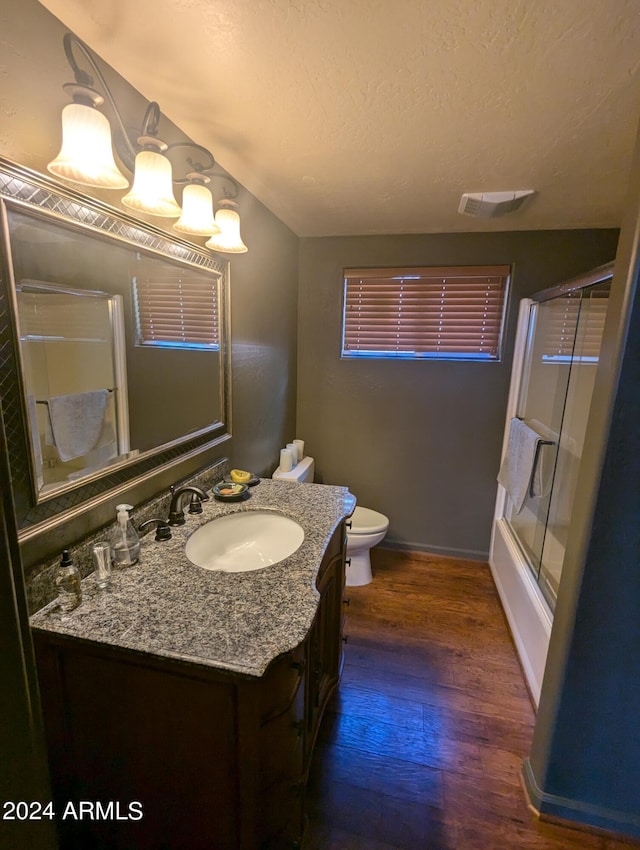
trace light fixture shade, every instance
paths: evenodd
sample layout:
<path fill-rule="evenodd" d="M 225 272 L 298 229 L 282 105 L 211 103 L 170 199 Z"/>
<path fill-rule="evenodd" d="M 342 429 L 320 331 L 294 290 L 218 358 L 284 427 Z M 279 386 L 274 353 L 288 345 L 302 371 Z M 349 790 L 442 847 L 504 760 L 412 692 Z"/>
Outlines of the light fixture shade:
<path fill-rule="evenodd" d="M 129 187 L 129 182 L 117 167 L 113 157 L 110 125 L 106 117 L 94 107 L 77 103 L 71 103 L 64 107 L 62 114 L 62 146 L 58 155 L 47 167 L 50 172 L 57 176 L 93 187 L 120 189 Z"/>
<path fill-rule="evenodd" d="M 181 214 L 181 210 L 173 195 L 171 162 L 159 152 L 150 150 L 144 150 L 136 154 L 134 180 L 131 191 L 121 200 L 124 205 L 136 211 L 164 217 L 176 217 Z"/>
<path fill-rule="evenodd" d="M 240 233 L 240 217 L 233 207 L 235 207 L 235 203 L 230 200 L 224 200 L 220 202 L 220 207 L 215 215 L 215 221 L 220 229 L 220 234 L 212 236 L 204 245 L 213 250 L 225 253 L 245 253 L 248 249 L 242 240 Z"/>
<path fill-rule="evenodd" d="M 220 233 L 220 229 L 214 219 L 212 194 L 206 186 L 198 183 L 189 183 L 184 188 L 182 198 L 182 216 L 173 226 L 175 230 L 193 236 L 210 236 Z"/>

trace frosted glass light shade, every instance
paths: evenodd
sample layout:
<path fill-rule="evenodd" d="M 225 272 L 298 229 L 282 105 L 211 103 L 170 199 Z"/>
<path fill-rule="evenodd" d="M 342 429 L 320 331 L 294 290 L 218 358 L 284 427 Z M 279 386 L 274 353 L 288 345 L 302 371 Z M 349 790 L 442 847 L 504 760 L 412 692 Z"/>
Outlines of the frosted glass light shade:
<path fill-rule="evenodd" d="M 237 212 L 229 207 L 236 204 L 231 201 L 221 201 L 221 204 L 227 204 L 227 206 L 221 206 L 215 214 L 215 222 L 220 229 L 220 233 L 211 237 L 205 244 L 206 248 L 225 253 L 244 253 L 249 250 L 242 240 L 240 233 L 240 218 Z"/>
<path fill-rule="evenodd" d="M 91 106 L 75 103 L 71 103 L 64 107 L 62 114 L 62 144 L 59 154 L 47 167 L 51 174 L 93 187 L 120 189 L 127 188 L 130 184 L 116 166 L 112 150 L 111 129 L 107 118 L 100 112 Z"/>
<path fill-rule="evenodd" d="M 160 153 L 149 150 L 143 150 L 136 155 L 135 164 L 134 182 L 130 192 L 122 198 L 122 204 L 136 211 L 164 217 L 176 217 L 181 214 L 181 210 L 174 197 L 172 185 L 172 171 L 171 164 L 167 158 Z"/>
<path fill-rule="evenodd" d="M 182 197 L 182 216 L 173 226 L 175 230 L 193 236 L 209 236 L 220 233 L 220 229 L 214 220 L 212 195 L 209 189 L 204 185 L 196 183 L 190 183 L 185 186 Z"/>

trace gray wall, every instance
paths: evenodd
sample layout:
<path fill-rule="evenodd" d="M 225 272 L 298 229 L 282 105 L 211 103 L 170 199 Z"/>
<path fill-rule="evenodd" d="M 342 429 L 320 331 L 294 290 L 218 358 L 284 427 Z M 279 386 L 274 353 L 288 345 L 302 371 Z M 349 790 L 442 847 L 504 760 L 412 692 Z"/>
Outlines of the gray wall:
<path fill-rule="evenodd" d="M 259 475 L 269 477 L 279 463 L 279 449 L 295 436 L 297 353 L 297 280 L 298 276 L 297 237 L 255 199 L 251 197 L 245 200 L 242 224 L 243 238 L 249 246 L 249 253 L 232 258 L 230 274 L 232 360 L 233 368 L 233 400 L 232 443 L 227 452 L 233 466 L 250 470 Z"/>
<path fill-rule="evenodd" d="M 387 543 L 414 549 L 485 558 L 488 552 L 519 299 L 614 258 L 618 231 L 577 231 L 310 238 L 300 240 L 298 379 L 297 431 L 316 460 L 317 481 L 348 485 L 361 504 L 386 514 L 391 519 Z M 434 265 L 513 264 L 502 363 L 493 363 L 340 359 L 343 267 Z"/>

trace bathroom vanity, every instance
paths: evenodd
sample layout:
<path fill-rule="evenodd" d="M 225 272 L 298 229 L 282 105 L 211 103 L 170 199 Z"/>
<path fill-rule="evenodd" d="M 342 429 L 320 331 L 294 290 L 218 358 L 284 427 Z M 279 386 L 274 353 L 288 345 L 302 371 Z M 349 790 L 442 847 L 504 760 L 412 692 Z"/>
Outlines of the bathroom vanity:
<path fill-rule="evenodd" d="M 299 846 L 304 826 L 304 793 L 310 760 L 323 711 L 341 672 L 344 612 L 345 521 L 356 505 L 347 488 L 262 480 L 245 503 L 206 502 L 200 515 L 187 515 L 186 525 L 172 529 L 172 540 L 157 543 L 150 534 L 142 540 L 140 564 L 114 574 L 111 590 L 99 591 L 91 575 L 83 581 L 83 605 L 69 614 L 60 613 L 55 601 L 31 617 L 58 820 L 63 847 L 132 848 L 139 850 L 215 848 L 282 848 Z M 199 526 L 225 514 L 258 509 L 275 511 L 296 520 L 305 530 L 301 548 L 280 563 L 249 573 L 206 571 L 189 563 L 184 554 L 186 540 Z M 60 818 L 71 801 L 74 814 Z M 84 818 L 78 815 L 80 801 L 85 801 Z"/>

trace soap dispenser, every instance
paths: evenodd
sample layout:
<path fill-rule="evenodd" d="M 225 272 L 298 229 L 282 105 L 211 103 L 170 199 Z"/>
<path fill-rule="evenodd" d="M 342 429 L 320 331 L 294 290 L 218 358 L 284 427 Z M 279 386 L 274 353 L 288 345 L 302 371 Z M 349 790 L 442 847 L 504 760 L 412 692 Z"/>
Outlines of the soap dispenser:
<path fill-rule="evenodd" d="M 58 600 L 60 610 L 64 612 L 72 611 L 80 605 L 82 601 L 82 592 L 79 571 L 72 559 L 68 550 L 64 550 L 62 556 L 55 580 L 59 595 Z"/>
<path fill-rule="evenodd" d="M 116 507 L 117 515 L 117 523 L 110 540 L 111 554 L 114 567 L 119 568 L 131 566 L 139 561 L 140 543 L 139 537 L 127 512 L 132 509 L 132 505 L 122 504 Z"/>

